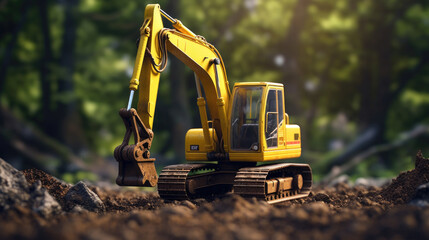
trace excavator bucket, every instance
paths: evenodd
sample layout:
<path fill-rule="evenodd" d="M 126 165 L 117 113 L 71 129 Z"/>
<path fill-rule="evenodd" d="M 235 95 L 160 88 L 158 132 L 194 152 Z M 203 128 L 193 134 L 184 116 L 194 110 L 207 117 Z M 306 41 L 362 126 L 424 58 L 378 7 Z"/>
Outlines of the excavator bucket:
<path fill-rule="evenodd" d="M 143 186 L 152 187 L 156 186 L 158 179 L 154 163 L 155 159 L 150 157 L 150 153 L 149 151 L 153 137 L 153 132 L 144 125 L 137 113 L 135 109 L 126 110 L 124 108 L 119 111 L 119 114 L 122 118 L 126 128 L 126 132 L 122 144 L 117 147 L 114 152 L 114 155 L 119 164 L 119 171 L 116 183 L 121 186 Z M 133 133 L 135 144 L 129 145 L 129 141 Z"/>

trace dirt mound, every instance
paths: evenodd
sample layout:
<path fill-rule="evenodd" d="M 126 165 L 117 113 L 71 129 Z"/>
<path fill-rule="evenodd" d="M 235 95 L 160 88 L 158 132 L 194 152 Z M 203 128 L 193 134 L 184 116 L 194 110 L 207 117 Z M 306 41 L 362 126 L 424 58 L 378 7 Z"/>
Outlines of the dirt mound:
<path fill-rule="evenodd" d="M 156 209 L 164 205 L 164 201 L 158 197 L 158 194 L 154 193 L 149 193 L 138 191 L 120 191 L 105 189 L 89 184 L 89 188 L 98 195 L 105 205 L 108 212 L 128 212 L 134 210 L 151 210 Z M 23 171 L 27 181 L 32 184 L 38 180 L 42 182 L 42 187 L 47 189 L 50 194 L 64 207 L 66 205 L 64 197 L 72 186 L 58 179 L 39 169 L 28 169 Z"/>
<path fill-rule="evenodd" d="M 424 158 L 420 150 L 417 154 L 415 164 L 415 169 L 402 173 L 395 179 L 392 182 L 389 186 L 382 190 L 381 194 L 385 199 L 394 203 L 395 204 L 403 204 L 409 202 L 413 196 L 418 186 L 429 182 L 429 158 Z"/>
<path fill-rule="evenodd" d="M 380 195 L 381 188 L 375 187 L 366 188 L 362 186 L 351 187 L 343 183 L 338 185 L 334 188 L 315 188 L 312 193 L 309 197 L 303 200 L 295 200 L 302 203 L 323 202 L 327 204 L 330 208 L 335 209 L 345 208 L 352 209 L 359 209 L 363 207 L 375 206 L 379 206 L 386 209 L 392 206 L 392 204 Z"/>
<path fill-rule="evenodd" d="M 28 183 L 32 184 L 38 180 L 40 180 L 42 184 L 42 187 L 48 190 L 49 194 L 54 197 L 63 208 L 65 204 L 63 199 L 66 194 L 70 188 L 72 186 L 52 176 L 41 170 L 37 169 L 27 169 L 22 171 Z"/>

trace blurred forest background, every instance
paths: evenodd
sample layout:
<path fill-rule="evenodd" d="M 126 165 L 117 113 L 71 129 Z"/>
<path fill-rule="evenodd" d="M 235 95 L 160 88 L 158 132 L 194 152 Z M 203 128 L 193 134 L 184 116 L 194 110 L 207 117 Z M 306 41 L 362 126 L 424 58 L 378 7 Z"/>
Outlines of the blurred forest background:
<path fill-rule="evenodd" d="M 286 110 L 293 122 L 301 126 L 303 137 L 303 154 L 299 161 L 310 162 L 318 181 L 344 173 L 352 176 L 393 177 L 401 171 L 413 168 L 415 154 L 420 148 L 425 156 L 429 156 L 429 1 L 374 0 L 220 0 L 202 1 L 194 0 L 156 1 L 130 0 L 124 1 L 73 0 L 0 0 L 0 156 L 19 168 L 37 167 L 69 181 L 110 179 L 115 178 L 117 165 L 112 156 L 114 148 L 121 143 L 125 130 L 117 111 L 126 105 L 129 93 L 128 86 L 137 49 L 136 44 L 146 4 L 157 3 L 170 15 L 179 19 L 196 34 L 203 36 L 219 50 L 225 62 L 230 83 L 250 81 L 269 81 L 284 83 L 286 92 Z M 184 137 L 188 128 L 200 126 L 193 75 L 185 65 L 171 57 L 167 71 L 161 77 L 154 128 L 155 137 L 151 154 L 157 158 L 157 167 L 184 161 Z"/>

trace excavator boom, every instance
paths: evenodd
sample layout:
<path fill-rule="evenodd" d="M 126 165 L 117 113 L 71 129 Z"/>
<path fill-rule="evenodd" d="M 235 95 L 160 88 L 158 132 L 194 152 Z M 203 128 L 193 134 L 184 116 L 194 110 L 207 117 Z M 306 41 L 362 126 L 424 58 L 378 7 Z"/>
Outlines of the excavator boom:
<path fill-rule="evenodd" d="M 145 12 L 145 19 L 140 31 L 140 40 L 132 78 L 130 82 L 130 90 L 135 91 L 139 88 L 139 99 L 137 111 L 142 120 L 148 128 L 152 129 L 157 97 L 160 74 L 165 68 L 168 60 L 167 52 L 170 52 L 186 65 L 194 71 L 197 79 L 197 88 L 198 90 L 200 81 L 206 95 L 206 102 L 209 112 L 213 119 L 213 124 L 219 139 L 222 139 L 222 135 L 227 135 L 227 118 L 228 106 L 230 95 L 229 85 L 224 64 L 218 51 L 202 37 L 196 35 L 182 24 L 179 20 L 174 19 L 160 9 L 159 5 L 155 4 L 153 5 L 148 5 Z M 163 28 L 161 16 L 166 16 L 168 20 L 172 21 L 174 29 L 167 29 Z M 218 105 L 222 99 L 223 105 Z"/>
<path fill-rule="evenodd" d="M 152 129 L 158 91 L 160 75 L 165 69 L 168 59 L 167 51 L 170 52 L 194 71 L 196 78 L 196 86 L 198 90 L 198 104 L 203 128 L 207 136 L 210 136 L 206 105 L 212 119 L 212 123 L 216 138 L 220 140 L 218 143 L 213 142 L 213 138 L 207 137 L 206 144 L 209 149 L 223 152 L 227 146 L 228 138 L 223 136 L 227 136 L 228 122 L 227 116 L 230 93 L 229 85 L 224 64 L 218 51 L 202 37 L 196 35 L 182 24 L 179 20 L 174 19 L 160 9 L 159 4 L 151 4 L 146 7 L 144 21 L 140 29 L 140 38 L 132 77 L 130 81 L 129 88 L 131 92 L 127 110 L 120 111 L 131 111 L 131 102 L 135 91 L 139 90 L 139 98 L 137 112 L 145 129 Z M 168 29 L 164 28 L 161 16 L 165 16 L 172 24 L 175 29 Z M 128 175 L 123 174 L 117 182 L 127 182 L 125 179 Z M 202 97 L 200 83 L 203 88 L 206 98 Z M 121 147 L 114 151 L 120 151 Z M 146 153 L 150 149 L 144 149 Z M 136 166 L 130 166 L 131 170 Z M 125 115 L 121 113 L 121 118 Z M 123 122 L 128 122 L 125 118 Z M 138 183 L 144 185 L 148 183 Z M 133 172 L 130 170 L 124 172 Z"/>

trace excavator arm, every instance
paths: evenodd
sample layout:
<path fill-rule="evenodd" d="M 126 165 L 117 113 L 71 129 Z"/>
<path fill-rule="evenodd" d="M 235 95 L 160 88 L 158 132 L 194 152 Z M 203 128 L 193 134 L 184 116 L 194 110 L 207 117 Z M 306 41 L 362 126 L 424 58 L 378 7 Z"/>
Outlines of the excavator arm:
<path fill-rule="evenodd" d="M 160 9 L 159 4 L 151 4 L 146 7 L 144 21 L 140 30 L 140 39 L 132 77 L 129 84 L 130 96 L 127 109 L 120 109 L 120 114 L 127 129 L 123 143 L 115 149 L 115 157 L 119 164 L 119 173 L 116 181 L 118 185 L 149 186 L 155 186 L 157 182 L 157 177 L 154 165 L 154 159 L 150 157 L 149 150 L 153 136 L 152 132 L 160 75 L 165 70 L 168 60 L 168 51 L 194 71 L 198 97 L 197 102 L 199 109 L 206 148 L 210 151 L 221 154 L 228 148 L 228 120 L 227 115 L 230 98 L 230 91 L 224 64 L 218 51 L 202 37 L 196 35 L 188 29 L 178 20 L 174 19 Z M 133 94 L 139 89 L 139 98 L 137 111 L 131 108 Z M 207 117 L 207 108 L 210 114 L 212 125 L 217 138 L 211 136 L 209 130 L 209 121 Z M 171 22 L 174 29 L 163 28 L 162 15 Z M 134 144 L 129 145 L 131 133 L 134 133 Z M 204 91 L 206 99 L 202 96 L 201 85 Z"/>

